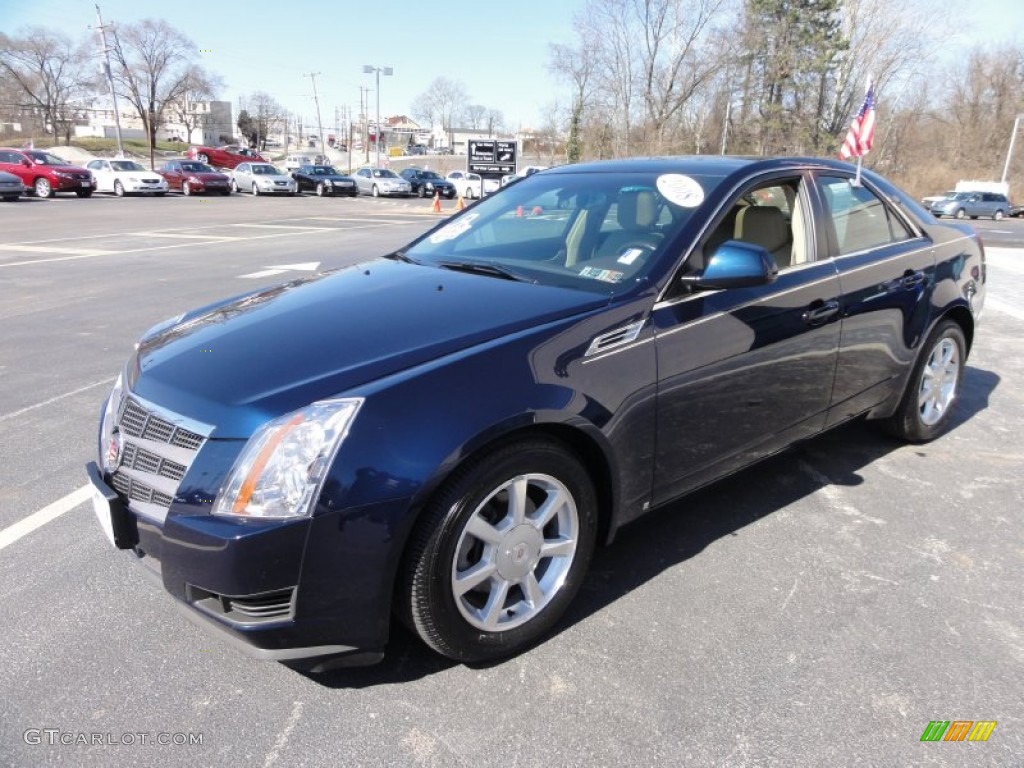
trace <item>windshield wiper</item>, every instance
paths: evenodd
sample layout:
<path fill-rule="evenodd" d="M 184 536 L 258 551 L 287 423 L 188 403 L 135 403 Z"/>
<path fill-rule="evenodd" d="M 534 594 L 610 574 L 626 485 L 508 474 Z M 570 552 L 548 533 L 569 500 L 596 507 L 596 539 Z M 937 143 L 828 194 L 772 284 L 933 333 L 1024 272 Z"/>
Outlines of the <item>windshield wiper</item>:
<path fill-rule="evenodd" d="M 400 249 L 384 256 L 387 258 L 412 264 L 421 265 L 422 263 L 407 256 L 405 251 Z"/>
<path fill-rule="evenodd" d="M 503 266 L 467 261 L 442 261 L 437 264 L 443 268 L 476 274 L 523 282 L 536 283 L 536 280 Z"/>

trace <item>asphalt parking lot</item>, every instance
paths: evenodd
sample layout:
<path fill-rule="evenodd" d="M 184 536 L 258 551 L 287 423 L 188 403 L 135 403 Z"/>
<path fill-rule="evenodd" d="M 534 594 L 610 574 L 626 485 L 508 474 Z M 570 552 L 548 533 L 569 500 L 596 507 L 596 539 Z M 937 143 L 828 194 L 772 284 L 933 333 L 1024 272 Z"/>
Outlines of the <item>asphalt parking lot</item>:
<path fill-rule="evenodd" d="M 417 765 L 1020 766 L 1024 748 L 1024 540 L 1021 536 L 1024 456 L 1024 221 L 976 222 L 988 247 L 988 302 L 966 373 L 963 396 L 953 430 L 928 446 L 902 446 L 860 422 L 835 430 L 635 523 L 598 555 L 579 599 L 550 640 L 520 657 L 487 667 L 454 666 L 397 629 L 382 665 L 309 676 L 241 656 L 189 623 L 126 555 L 110 549 L 85 499 L 83 463 L 93 457 L 97 410 L 137 335 L 184 309 L 314 270 L 358 262 L 401 245 L 441 218 L 425 200 L 213 198 L 118 199 L 100 196 L 0 204 L 0 626 L 0 765 Z M 932 720 L 997 721 L 987 743 L 922 743 L 921 734 Z"/>

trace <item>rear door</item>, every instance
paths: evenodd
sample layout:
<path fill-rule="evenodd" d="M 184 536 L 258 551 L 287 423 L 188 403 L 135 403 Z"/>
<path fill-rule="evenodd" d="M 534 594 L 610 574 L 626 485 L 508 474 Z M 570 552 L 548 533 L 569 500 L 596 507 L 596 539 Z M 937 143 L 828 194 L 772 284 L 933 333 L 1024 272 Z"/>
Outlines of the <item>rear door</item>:
<path fill-rule="evenodd" d="M 658 416 L 654 501 L 659 504 L 823 429 L 830 402 L 839 340 L 840 287 L 835 263 L 825 252 L 814 217 L 808 177 L 798 172 L 749 181 L 722 212 L 684 266 L 684 272 L 700 271 L 704 260 L 723 242 L 736 239 L 759 244 L 775 256 L 779 269 L 777 277 L 767 285 L 726 290 L 688 292 L 678 284 L 653 310 L 659 371 Z"/>
<path fill-rule="evenodd" d="M 902 379 L 928 326 L 930 315 L 929 299 L 936 275 L 933 245 L 921 230 L 866 179 L 856 186 L 852 176 L 837 170 L 815 175 L 815 190 L 830 253 L 838 267 L 842 296 L 842 327 L 832 406 L 827 425 L 838 423 L 888 399 L 901 388 Z"/>

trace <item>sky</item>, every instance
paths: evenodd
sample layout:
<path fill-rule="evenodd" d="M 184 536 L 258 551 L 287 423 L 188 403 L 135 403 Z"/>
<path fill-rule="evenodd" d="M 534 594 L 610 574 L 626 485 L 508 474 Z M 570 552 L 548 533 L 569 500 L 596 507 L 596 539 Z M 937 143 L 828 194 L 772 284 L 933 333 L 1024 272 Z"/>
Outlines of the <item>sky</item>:
<path fill-rule="evenodd" d="M 567 88 L 548 71 L 550 43 L 575 44 L 573 17 L 583 9 L 587 0 L 511 0 L 495 3 L 482 0 L 395 0 L 374 3 L 346 0 L 178 0 L 98 0 L 105 23 L 125 24 L 148 17 L 163 18 L 195 42 L 197 62 L 223 78 L 225 86 L 220 97 L 237 105 L 239 98 L 260 89 L 269 93 L 288 110 L 302 115 L 310 126 L 316 118 L 310 73 L 314 73 L 324 127 L 335 125 L 335 110 L 359 113 L 361 88 L 369 88 L 367 114 L 374 116 L 377 97 L 375 75 L 363 73 L 363 66 L 393 67 L 394 75 L 380 77 L 380 115 L 412 115 L 412 104 L 438 76 L 464 84 L 471 103 L 502 111 L 508 130 L 539 128 L 545 123 L 553 103 L 567 101 Z M 959 15 L 949 20 L 958 33 L 947 39 L 943 52 L 950 56 L 977 43 L 1024 42 L 1024 18 L 1017 0 L 973 0 L 968 3 L 937 3 L 921 0 L 937 14 Z M 16 35 L 25 27 L 38 25 L 56 29 L 76 39 L 96 35 L 96 0 L 0 0 L 0 31 Z"/>

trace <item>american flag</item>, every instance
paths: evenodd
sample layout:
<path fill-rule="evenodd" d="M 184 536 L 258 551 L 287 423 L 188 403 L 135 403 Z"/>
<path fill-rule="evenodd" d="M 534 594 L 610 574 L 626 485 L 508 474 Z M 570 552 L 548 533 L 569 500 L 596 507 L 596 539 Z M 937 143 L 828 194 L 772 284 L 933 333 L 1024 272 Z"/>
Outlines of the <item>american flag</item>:
<path fill-rule="evenodd" d="M 869 85 L 863 104 L 855 117 L 840 149 L 840 157 L 845 160 L 854 157 L 861 157 L 869 152 L 873 144 L 875 120 L 875 101 L 873 85 Z"/>

